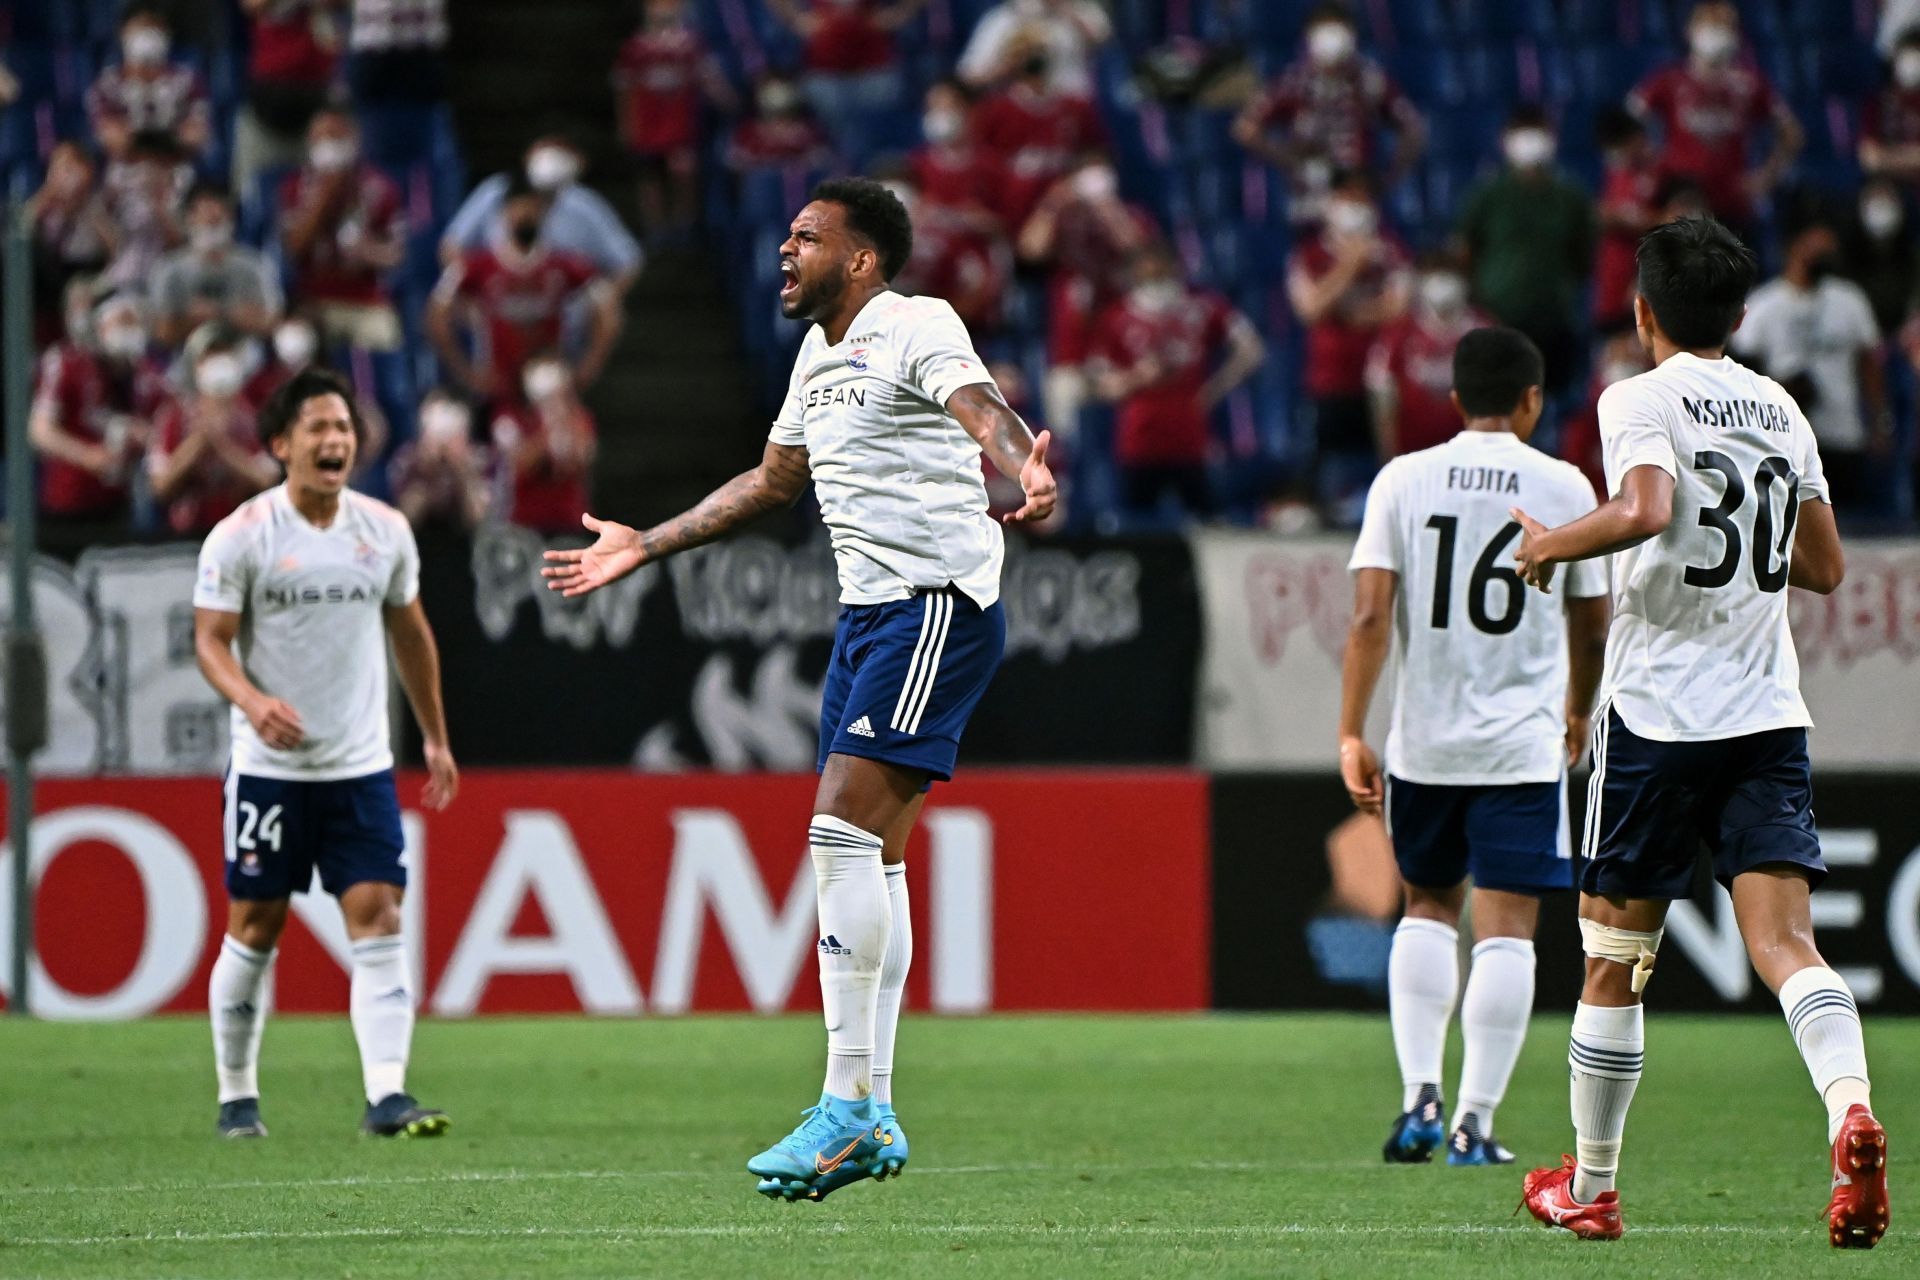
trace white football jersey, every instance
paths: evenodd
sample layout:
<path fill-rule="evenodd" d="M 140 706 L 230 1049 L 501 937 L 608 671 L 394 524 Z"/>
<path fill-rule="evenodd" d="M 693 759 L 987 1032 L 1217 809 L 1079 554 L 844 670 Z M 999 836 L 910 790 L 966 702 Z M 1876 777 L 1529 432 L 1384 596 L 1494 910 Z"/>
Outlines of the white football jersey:
<path fill-rule="evenodd" d="M 1516 507 L 1552 528 L 1594 509 L 1593 488 L 1575 467 L 1542 453 L 1508 432 L 1463 431 L 1441 445 L 1391 460 L 1374 481 L 1349 567 L 1388 569 L 1399 575 L 1395 620 L 1399 662 L 1385 762 L 1390 775 L 1412 782 L 1451 785 L 1498 785 L 1557 781 L 1563 773 L 1568 660 L 1564 597 L 1605 595 L 1608 589 L 1605 563 L 1597 560 L 1564 566 L 1551 596 L 1542 595 L 1520 580 L 1512 558 L 1521 531 L 1509 512 Z"/>
<path fill-rule="evenodd" d="M 1671 524 L 1661 535 L 1615 555 L 1615 615 L 1609 639 L 1605 693 L 1634 734 L 1665 742 L 1730 738 L 1777 728 L 1812 725 L 1799 689 L 1799 666 L 1789 626 L 1786 586 L 1800 502 L 1830 499 L 1813 432 L 1796 403 L 1779 384 L 1725 357 L 1710 361 L 1681 352 L 1652 370 L 1608 387 L 1598 402 L 1608 492 L 1618 495 L 1625 475 L 1636 466 L 1654 465 L 1676 477 Z"/>
<path fill-rule="evenodd" d="M 231 714 L 232 770 L 240 775 L 329 782 L 378 772 L 394 765 L 389 733 L 388 656 L 383 609 L 412 603 L 418 593 L 419 553 L 406 517 L 386 504 L 349 490 L 342 494 L 339 513 L 328 528 L 316 528 L 297 511 L 283 484 L 252 498 L 216 526 L 203 543 L 193 597 L 195 607 L 241 614 L 237 655 L 250 680 L 264 692 L 289 704 L 302 720 L 305 740 L 287 752 L 265 746 L 238 707 Z"/>
<path fill-rule="evenodd" d="M 956 389 L 992 381 L 956 312 L 942 299 L 878 294 L 863 307 L 840 344 L 829 344 L 818 324 L 809 331 L 798 352 L 787 397 L 769 435 L 774 444 L 806 448 L 818 499 L 835 554 L 843 603 L 870 604 L 906 599 L 915 589 L 954 585 L 984 609 L 998 600 L 1004 547 L 1001 529 L 989 514 L 979 447 L 944 405 Z"/>

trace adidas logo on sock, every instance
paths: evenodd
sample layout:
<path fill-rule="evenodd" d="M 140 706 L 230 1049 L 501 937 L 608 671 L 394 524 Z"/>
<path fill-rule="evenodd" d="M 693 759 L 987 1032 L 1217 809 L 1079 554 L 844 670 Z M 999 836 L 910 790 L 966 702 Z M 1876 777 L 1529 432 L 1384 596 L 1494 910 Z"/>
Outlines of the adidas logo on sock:
<path fill-rule="evenodd" d="M 875 739 L 876 735 L 868 716 L 863 715 L 846 728 L 846 732 L 853 735 Z"/>
<path fill-rule="evenodd" d="M 853 955 L 853 950 L 842 945 L 836 936 L 830 934 L 818 941 L 817 948 L 821 955 Z"/>

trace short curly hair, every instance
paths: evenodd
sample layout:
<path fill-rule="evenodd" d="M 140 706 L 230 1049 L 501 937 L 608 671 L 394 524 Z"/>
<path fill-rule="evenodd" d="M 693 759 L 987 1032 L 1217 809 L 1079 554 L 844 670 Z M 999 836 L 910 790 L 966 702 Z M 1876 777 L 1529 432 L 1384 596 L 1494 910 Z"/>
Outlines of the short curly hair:
<path fill-rule="evenodd" d="M 823 181 L 813 191 L 811 199 L 816 202 L 833 202 L 846 210 L 848 227 L 854 235 L 872 245 L 878 254 L 883 276 L 890 281 L 903 269 L 912 253 L 913 234 L 909 215 L 900 200 L 882 184 L 862 177 Z"/>

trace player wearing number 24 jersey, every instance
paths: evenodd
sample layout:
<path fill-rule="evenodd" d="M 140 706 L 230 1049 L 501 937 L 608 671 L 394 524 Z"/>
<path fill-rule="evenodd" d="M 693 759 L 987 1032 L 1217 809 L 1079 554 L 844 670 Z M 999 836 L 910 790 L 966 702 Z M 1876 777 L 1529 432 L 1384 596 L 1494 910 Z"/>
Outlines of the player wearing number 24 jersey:
<path fill-rule="evenodd" d="M 1724 355 L 1755 279 L 1755 260 L 1738 238 L 1708 218 L 1672 222 L 1647 233 L 1638 248 L 1637 330 L 1656 367 L 1607 389 L 1598 404 L 1609 501 L 1587 516 L 1551 529 L 1522 509 L 1513 514 L 1527 531 L 1514 558 L 1527 581 L 1549 590 L 1556 565 L 1613 554 L 1615 609 L 1583 841 L 1580 920 L 1588 965 L 1568 1051 L 1577 1154 L 1557 1169 L 1535 1169 L 1524 1181 L 1525 1200 L 1537 1218 L 1590 1239 L 1616 1239 L 1624 1229 L 1615 1181 L 1626 1113 L 1645 1059 L 1641 996 L 1652 974 L 1669 901 L 1688 895 L 1703 845 L 1731 901 L 1754 967 L 1776 995 L 1826 1108 L 1833 1178 L 1827 1220 L 1836 1247 L 1872 1247 L 1887 1229 L 1886 1135 L 1872 1114 L 1861 1024 L 1851 991 L 1814 948 L 1809 894 L 1827 874 L 1813 820 L 1807 710 L 1800 694 L 1786 588 L 1831 592 L 1844 576 L 1843 558 L 1815 439 L 1803 413 L 1782 387 Z"/>

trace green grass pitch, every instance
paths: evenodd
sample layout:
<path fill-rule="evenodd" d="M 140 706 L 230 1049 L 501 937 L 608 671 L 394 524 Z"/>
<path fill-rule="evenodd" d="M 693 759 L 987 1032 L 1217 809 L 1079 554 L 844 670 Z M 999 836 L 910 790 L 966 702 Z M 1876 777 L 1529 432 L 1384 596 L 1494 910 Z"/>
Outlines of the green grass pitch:
<path fill-rule="evenodd" d="M 1662 1018 L 1649 1018 L 1648 1071 L 1628 1126 L 1623 1197 L 1630 1234 L 1620 1245 L 1586 1244 L 1514 1216 L 1520 1170 L 1383 1166 L 1377 1152 L 1399 1097 L 1382 1016 L 910 1019 L 904 1026 L 899 1098 L 913 1163 L 900 1181 L 849 1187 L 821 1205 L 772 1203 L 754 1194 L 743 1160 L 788 1129 L 817 1092 L 821 1036 L 815 1018 L 423 1022 L 417 1035 L 412 1086 L 456 1121 L 438 1142 L 359 1139 L 358 1068 L 346 1020 L 279 1018 L 268 1027 L 263 1065 L 267 1141 L 225 1144 L 214 1137 L 209 1032 L 197 1018 L 110 1025 L 0 1024 L 0 1277 L 730 1276 L 1628 1276 L 1632 1277 L 1920 1275 L 1920 1203 L 1902 1198 L 1920 1161 L 1920 1021 L 1869 1021 L 1878 1108 L 1892 1135 L 1893 1231 L 1873 1254 L 1839 1254 L 1825 1243 L 1823 1116 L 1779 1018 Z M 1525 1162 L 1552 1162 L 1568 1144 L 1564 1015 L 1539 1018 L 1498 1129 Z"/>

